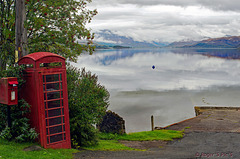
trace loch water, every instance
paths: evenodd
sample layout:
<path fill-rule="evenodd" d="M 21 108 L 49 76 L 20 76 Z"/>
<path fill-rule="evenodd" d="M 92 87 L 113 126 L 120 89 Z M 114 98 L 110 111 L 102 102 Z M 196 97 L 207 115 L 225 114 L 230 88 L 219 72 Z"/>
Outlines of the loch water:
<path fill-rule="evenodd" d="M 155 126 L 163 127 L 173 123 L 181 121 L 195 116 L 194 106 L 240 106 L 240 50 L 236 49 L 166 49 L 158 48 L 154 49 L 142 48 L 140 49 L 118 49 L 97 50 L 93 55 L 83 54 L 78 58 L 78 63 L 71 63 L 78 68 L 84 68 L 98 75 L 99 83 L 107 88 L 110 93 L 110 104 L 109 109 L 117 113 L 124 118 L 127 132 L 134 132 L 151 130 L 151 125 L 150 118 L 152 114 L 154 117 Z"/>

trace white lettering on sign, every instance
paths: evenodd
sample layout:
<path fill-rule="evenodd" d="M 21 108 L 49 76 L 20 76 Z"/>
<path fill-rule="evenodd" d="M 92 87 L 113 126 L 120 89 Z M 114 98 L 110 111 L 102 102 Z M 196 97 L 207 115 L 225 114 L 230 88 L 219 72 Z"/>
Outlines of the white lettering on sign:
<path fill-rule="evenodd" d="M 11 99 L 12 101 L 15 100 L 15 91 L 12 91 L 11 94 Z"/>

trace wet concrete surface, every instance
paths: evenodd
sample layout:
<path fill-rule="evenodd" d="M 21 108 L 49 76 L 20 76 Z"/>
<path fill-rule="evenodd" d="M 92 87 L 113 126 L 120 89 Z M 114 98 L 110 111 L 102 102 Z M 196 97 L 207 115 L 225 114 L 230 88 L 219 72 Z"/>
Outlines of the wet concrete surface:
<path fill-rule="evenodd" d="M 181 130 L 185 129 L 185 132 L 199 131 L 208 132 L 240 132 L 240 109 L 235 107 L 215 107 L 208 109 L 206 109 L 210 107 L 207 107 L 203 109 L 199 107 L 200 110 L 199 115 L 193 118 L 177 123 L 175 123 L 169 126 L 165 127 L 165 129 L 177 130 Z"/>
<path fill-rule="evenodd" d="M 79 153 L 75 154 L 75 158 L 95 158 L 114 159 L 131 158 L 150 159 L 183 159 L 206 158 L 211 158 L 215 159 L 220 158 L 224 158 L 228 159 L 231 158 L 236 159 L 240 158 L 240 113 L 239 109 L 220 109 L 204 109 L 201 114 L 194 118 L 170 125 L 164 129 L 181 130 L 185 129 L 185 134 L 183 138 L 168 142 L 161 148 L 157 147 L 151 147 L 146 151 L 83 151 Z"/>

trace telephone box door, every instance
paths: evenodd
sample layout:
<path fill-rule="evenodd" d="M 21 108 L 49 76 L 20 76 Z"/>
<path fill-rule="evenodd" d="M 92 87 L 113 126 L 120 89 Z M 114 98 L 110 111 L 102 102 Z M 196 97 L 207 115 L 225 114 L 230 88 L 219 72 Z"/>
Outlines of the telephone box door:
<path fill-rule="evenodd" d="M 66 127 L 65 120 L 64 103 L 65 105 L 64 100 L 63 94 L 64 96 L 63 87 L 63 76 L 61 72 L 60 73 L 48 74 L 41 74 L 42 82 L 43 93 L 44 105 L 43 107 L 45 116 L 43 121 L 44 121 L 46 129 L 46 134 L 44 141 L 46 141 L 47 145 L 49 145 L 57 143 L 66 141 Z"/>

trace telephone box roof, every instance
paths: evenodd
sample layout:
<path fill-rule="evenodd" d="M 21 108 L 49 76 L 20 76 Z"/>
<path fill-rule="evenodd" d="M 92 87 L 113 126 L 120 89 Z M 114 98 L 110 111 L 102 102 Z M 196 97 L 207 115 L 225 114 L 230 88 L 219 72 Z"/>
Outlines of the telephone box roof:
<path fill-rule="evenodd" d="M 43 58 L 50 57 L 60 58 L 64 60 L 65 60 L 65 58 L 59 55 L 53 53 L 47 52 L 37 52 L 35 53 L 29 54 L 21 58 L 21 59 L 28 58 L 32 59 L 33 61 L 37 61 Z"/>

